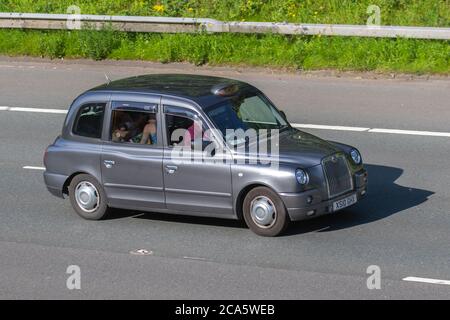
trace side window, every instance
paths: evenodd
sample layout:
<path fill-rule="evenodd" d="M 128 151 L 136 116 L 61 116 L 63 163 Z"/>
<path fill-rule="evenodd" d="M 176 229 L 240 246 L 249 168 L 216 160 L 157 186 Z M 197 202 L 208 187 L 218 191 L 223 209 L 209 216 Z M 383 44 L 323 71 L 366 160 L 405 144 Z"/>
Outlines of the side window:
<path fill-rule="evenodd" d="M 200 140 L 208 140 L 205 134 L 206 130 L 206 127 L 199 117 L 194 113 L 185 109 L 174 107 L 165 106 L 165 111 L 166 133 L 168 146 L 175 146 L 180 145 L 189 146 L 193 141 Z"/>
<path fill-rule="evenodd" d="M 104 114 L 106 103 L 93 103 L 81 106 L 79 111 L 73 127 L 73 132 L 75 135 L 92 138 L 101 138 L 103 123 Z"/>
<path fill-rule="evenodd" d="M 127 143 L 151 145 L 157 145 L 157 126 L 156 107 L 152 106 L 141 110 L 132 107 L 137 103 L 113 103 L 112 122 L 110 136 L 112 141 L 116 143 Z"/>

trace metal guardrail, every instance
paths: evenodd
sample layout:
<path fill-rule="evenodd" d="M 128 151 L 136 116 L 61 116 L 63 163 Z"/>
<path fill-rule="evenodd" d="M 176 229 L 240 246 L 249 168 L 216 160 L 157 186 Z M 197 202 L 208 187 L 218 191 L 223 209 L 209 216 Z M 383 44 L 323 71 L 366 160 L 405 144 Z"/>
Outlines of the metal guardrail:
<path fill-rule="evenodd" d="M 96 29 L 100 29 L 109 24 L 115 29 L 120 31 L 135 32 L 178 33 L 193 33 L 197 32 L 220 33 L 250 33 L 255 34 L 266 33 L 293 35 L 353 36 L 360 37 L 383 37 L 394 38 L 399 37 L 421 39 L 433 39 L 450 40 L 450 28 L 390 26 L 343 25 L 329 24 L 304 24 L 261 22 L 224 22 L 212 19 L 193 18 L 122 16 L 83 15 L 53 14 L 8 13 L 0 13 L 0 28 L 35 29 L 55 29 L 59 30 L 80 29 L 88 25 Z M 80 22 L 78 27 L 69 27 L 68 21 L 73 21 L 78 18 Z"/>

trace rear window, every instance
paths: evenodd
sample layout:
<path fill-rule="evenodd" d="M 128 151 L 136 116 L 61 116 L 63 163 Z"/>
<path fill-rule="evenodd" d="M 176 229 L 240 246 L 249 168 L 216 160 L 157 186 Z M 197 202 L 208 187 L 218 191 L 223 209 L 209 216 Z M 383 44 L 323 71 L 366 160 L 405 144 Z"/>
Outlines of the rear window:
<path fill-rule="evenodd" d="M 104 114 L 106 103 L 93 103 L 91 104 L 87 104 L 82 106 L 79 111 L 74 125 L 73 132 L 75 135 L 92 138 L 101 138 L 103 123 Z"/>

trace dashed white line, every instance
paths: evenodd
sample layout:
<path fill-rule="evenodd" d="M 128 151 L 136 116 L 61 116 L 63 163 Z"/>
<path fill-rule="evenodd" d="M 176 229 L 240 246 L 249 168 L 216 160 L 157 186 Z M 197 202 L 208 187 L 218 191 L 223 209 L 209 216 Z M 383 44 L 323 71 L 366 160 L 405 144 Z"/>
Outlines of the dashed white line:
<path fill-rule="evenodd" d="M 184 259 L 197 260 L 202 261 L 206 261 L 206 258 L 197 257 L 183 256 Z"/>
<path fill-rule="evenodd" d="M 46 169 L 45 167 L 31 166 L 24 166 L 23 169 L 30 170 L 38 170 L 45 171 Z"/>
<path fill-rule="evenodd" d="M 402 280 L 406 281 L 417 282 L 433 284 L 450 285 L 450 280 L 444 280 L 428 278 L 414 277 L 410 276 L 410 277 L 403 278 Z"/>

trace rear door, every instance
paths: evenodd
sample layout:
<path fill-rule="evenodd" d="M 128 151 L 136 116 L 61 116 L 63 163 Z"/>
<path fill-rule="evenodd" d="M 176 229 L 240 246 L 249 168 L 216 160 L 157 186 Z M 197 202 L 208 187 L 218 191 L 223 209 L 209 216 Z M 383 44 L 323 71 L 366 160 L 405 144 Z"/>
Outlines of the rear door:
<path fill-rule="evenodd" d="M 111 109 L 109 115 L 109 125 L 107 129 L 108 139 L 103 145 L 101 162 L 103 183 L 110 205 L 114 207 L 136 209 L 149 209 L 156 208 L 165 209 L 165 199 L 164 195 L 162 169 L 163 149 L 161 141 L 160 110 L 160 96 L 130 95 L 113 94 L 111 98 Z"/>

